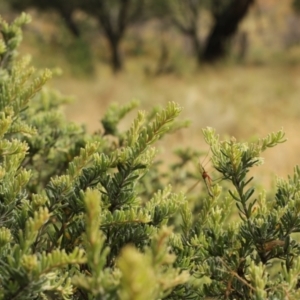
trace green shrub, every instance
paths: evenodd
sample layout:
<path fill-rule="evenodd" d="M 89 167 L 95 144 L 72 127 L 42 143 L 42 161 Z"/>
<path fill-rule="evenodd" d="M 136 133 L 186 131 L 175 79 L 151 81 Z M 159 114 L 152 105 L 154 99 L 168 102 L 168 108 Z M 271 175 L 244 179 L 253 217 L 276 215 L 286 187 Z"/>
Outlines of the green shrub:
<path fill-rule="evenodd" d="M 179 162 L 170 167 L 170 171 L 162 174 L 154 160 L 156 152 L 153 144 L 167 133 L 186 125 L 175 121 L 181 110 L 175 103 L 169 103 L 166 108 L 147 115 L 140 111 L 127 132 L 119 132 L 117 124 L 136 105 L 135 101 L 123 107 L 111 106 L 102 120 L 104 131 L 90 136 L 83 128 L 65 120 L 57 108 L 69 99 L 43 87 L 52 74 L 49 70 L 37 71 L 30 67 L 28 59 L 17 60 L 16 51 L 22 37 L 21 26 L 30 20 L 24 13 L 11 24 L 1 20 L 0 26 L 2 37 L 0 44 L 0 272 L 0 299 L 205 299 L 299 299 L 300 247 L 295 235 L 300 229 L 300 169 L 296 166 L 294 175 L 286 181 L 278 179 L 276 197 L 267 200 L 265 193 L 257 194 L 247 171 L 262 162 L 261 152 L 284 141 L 282 130 L 254 143 L 240 143 L 235 140 L 221 141 L 212 128 L 203 129 L 204 137 L 211 149 L 213 166 L 229 184 L 224 193 L 219 185 L 207 184 L 200 194 L 194 189 L 191 196 L 188 192 L 192 179 L 201 177 L 199 171 L 191 173 L 187 167 L 200 153 L 193 150 L 177 150 Z M 230 219 L 235 206 L 238 211 L 238 221 Z"/>

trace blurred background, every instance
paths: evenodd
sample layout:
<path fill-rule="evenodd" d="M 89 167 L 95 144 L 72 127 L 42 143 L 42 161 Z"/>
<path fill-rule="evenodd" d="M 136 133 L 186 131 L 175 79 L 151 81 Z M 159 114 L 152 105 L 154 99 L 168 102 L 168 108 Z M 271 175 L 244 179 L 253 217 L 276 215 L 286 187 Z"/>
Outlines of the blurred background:
<path fill-rule="evenodd" d="M 0 13 L 5 20 L 11 21 L 22 11 L 29 12 L 34 20 L 24 29 L 24 37 L 20 53 L 32 55 L 32 64 L 38 67 L 61 68 L 63 73 L 51 81 L 49 85 L 67 95 L 74 95 L 74 101 L 64 109 L 68 119 L 85 124 L 90 133 L 101 128 L 99 120 L 112 102 L 124 104 L 133 99 L 139 99 L 142 109 L 149 109 L 157 105 L 163 105 L 169 101 L 175 101 L 183 107 L 181 118 L 190 120 L 192 125 L 167 137 L 160 145 L 160 157 L 167 162 L 171 159 L 170 150 L 180 147 L 192 147 L 200 150 L 207 151 L 202 135 L 201 128 L 208 126 L 214 127 L 222 137 L 234 136 L 240 140 L 250 140 L 283 128 L 288 139 L 286 143 L 266 152 L 264 166 L 256 169 L 257 183 L 270 183 L 270 173 L 285 176 L 292 173 L 293 166 L 300 163 L 300 10 L 300 0 L 91 0 L 1 0 Z M 121 123 L 125 130 L 131 124 L 133 113 Z"/>

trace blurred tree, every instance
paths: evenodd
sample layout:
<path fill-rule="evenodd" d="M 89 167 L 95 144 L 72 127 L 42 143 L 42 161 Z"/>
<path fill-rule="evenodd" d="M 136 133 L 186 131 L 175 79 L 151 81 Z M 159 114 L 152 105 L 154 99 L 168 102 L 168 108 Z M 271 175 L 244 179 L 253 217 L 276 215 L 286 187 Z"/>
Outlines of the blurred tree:
<path fill-rule="evenodd" d="M 201 44 L 199 38 L 199 28 L 200 10 L 206 0 L 166 0 L 164 1 L 158 0 L 153 2 L 151 8 L 153 15 L 166 22 L 170 22 L 181 32 L 185 35 L 189 37 L 192 42 L 195 54 L 200 63 L 201 57 Z"/>
<path fill-rule="evenodd" d="M 98 21 L 106 37 L 110 47 L 112 56 L 111 57 L 111 62 L 114 72 L 117 72 L 121 70 L 123 65 L 120 50 L 120 44 L 125 34 L 126 28 L 140 20 L 143 14 L 145 6 L 145 0 L 81 0 L 81 8 L 87 13 L 95 17 Z"/>
<path fill-rule="evenodd" d="M 169 19 L 182 33 L 190 38 L 192 42 L 195 54 L 199 63 L 203 62 L 211 62 L 221 59 L 226 53 L 227 43 L 235 34 L 241 21 L 245 16 L 251 4 L 254 3 L 254 0 L 168 0 L 162 1 L 158 0 L 154 10 L 159 17 L 162 18 Z M 208 10 L 213 19 L 213 25 L 209 33 L 204 46 L 201 43 L 199 37 L 201 28 L 199 27 L 200 15 L 202 9 Z"/>
<path fill-rule="evenodd" d="M 35 7 L 42 10 L 47 10 L 52 9 L 57 11 L 62 16 L 71 32 L 77 37 L 79 37 L 80 32 L 72 17 L 75 10 L 80 9 L 97 19 L 101 28 L 102 29 L 111 49 L 111 64 L 114 72 L 118 72 L 123 67 L 120 51 L 120 44 L 125 34 L 126 28 L 142 18 L 144 8 L 145 0 L 70 0 L 66 1 L 58 0 L 9 0 L 10 5 L 15 9 L 22 11 L 29 7 Z"/>
<path fill-rule="evenodd" d="M 292 6 L 295 11 L 295 12 L 300 13 L 300 0 L 295 0 L 292 2 Z"/>
<path fill-rule="evenodd" d="M 254 0 L 229 0 L 225 1 L 219 0 L 211 0 L 211 10 L 214 20 L 214 25 L 208 37 L 202 56 L 203 61 L 209 62 L 213 62 L 223 57 L 226 53 L 226 46 L 228 42 L 234 35 L 237 31 L 239 23 L 240 23 L 247 13 L 250 7 L 254 2 Z M 227 2 L 227 5 L 221 6 L 222 9 L 220 9 L 220 3 Z"/>
<path fill-rule="evenodd" d="M 40 10 L 51 10 L 51 9 L 56 11 L 60 14 L 69 30 L 75 37 L 79 37 L 80 33 L 79 29 L 77 25 L 73 19 L 73 12 L 77 9 L 79 4 L 81 0 L 67 0 L 69 1 L 54 0 L 48 1 L 50 0 L 8 0 L 9 5 L 14 9 L 19 11 L 23 11 L 30 7 L 34 7 Z"/>
<path fill-rule="evenodd" d="M 226 53 L 226 46 L 237 30 L 239 24 L 246 14 L 250 6 L 256 0 L 145 0 L 70 0 L 66 1 L 56 0 L 7 0 L 12 7 L 19 10 L 24 10 L 29 7 L 35 7 L 42 10 L 54 9 L 63 17 L 67 26 L 77 38 L 80 34 L 79 28 L 73 19 L 74 10 L 79 9 L 96 18 L 108 42 L 111 52 L 111 65 L 115 73 L 121 70 L 123 66 L 120 50 L 120 45 L 123 38 L 128 27 L 144 19 L 155 16 L 163 20 L 168 20 L 191 39 L 198 62 L 213 62 L 223 57 Z M 212 16 L 213 20 L 213 26 L 207 38 L 205 45 L 202 45 L 199 38 L 199 26 L 200 12 L 204 9 L 208 10 Z"/>

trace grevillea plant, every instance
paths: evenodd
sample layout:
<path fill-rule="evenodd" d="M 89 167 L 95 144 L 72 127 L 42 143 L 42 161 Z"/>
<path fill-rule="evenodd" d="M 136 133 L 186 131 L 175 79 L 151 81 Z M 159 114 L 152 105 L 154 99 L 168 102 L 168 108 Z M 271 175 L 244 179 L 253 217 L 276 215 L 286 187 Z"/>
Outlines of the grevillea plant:
<path fill-rule="evenodd" d="M 239 143 L 234 139 L 222 141 L 212 128 L 203 129 L 205 141 L 210 145 L 212 165 L 223 180 L 218 184 L 209 181 L 204 189 L 190 189 L 193 179 L 202 177 L 200 171 L 190 172 L 188 167 L 199 154 L 198 149 L 176 150 L 180 162 L 171 165 L 169 171 L 162 173 L 155 160 L 155 141 L 186 124 L 176 120 L 182 108 L 171 102 L 163 109 L 156 109 L 148 114 L 140 110 L 127 131 L 119 131 L 118 122 L 137 105 L 136 101 L 124 106 L 112 105 L 102 119 L 103 130 L 94 134 L 88 134 L 83 127 L 67 121 L 58 108 L 69 99 L 43 86 L 51 76 L 51 70 L 36 71 L 26 58 L 17 58 L 17 49 L 22 37 L 21 27 L 29 21 L 29 16 L 23 14 L 10 24 L 1 19 L 0 62 L 0 299 L 6 300 L 21 299 L 125 299 L 299 299 L 300 249 L 296 234 L 300 229 L 300 169 L 296 166 L 294 175 L 286 181 L 278 178 L 276 194 L 271 197 L 266 192 L 256 193 L 252 178 L 247 175 L 251 168 L 262 163 L 261 152 L 284 141 L 284 134 L 281 130 L 253 143 Z"/>

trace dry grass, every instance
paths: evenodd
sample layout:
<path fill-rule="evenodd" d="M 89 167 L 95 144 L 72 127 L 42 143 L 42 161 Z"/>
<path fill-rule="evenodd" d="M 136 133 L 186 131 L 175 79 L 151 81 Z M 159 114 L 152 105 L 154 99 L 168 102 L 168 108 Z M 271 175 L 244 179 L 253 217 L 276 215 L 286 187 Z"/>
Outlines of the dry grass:
<path fill-rule="evenodd" d="M 192 120 L 191 126 L 167 138 L 165 143 L 169 146 L 165 152 L 165 157 L 170 156 L 169 149 L 185 146 L 204 148 L 201 128 L 208 126 L 214 127 L 222 135 L 234 136 L 243 140 L 248 140 L 254 137 L 262 137 L 271 132 L 276 131 L 283 127 L 289 140 L 284 144 L 270 150 L 265 154 L 266 162 L 263 172 L 273 172 L 282 176 L 292 172 L 293 165 L 300 163 L 297 150 L 300 149 L 300 141 L 298 133 L 300 126 L 300 105 L 299 101 L 300 87 L 300 66 L 238 66 L 222 67 L 203 69 L 186 77 L 167 76 L 148 79 L 142 72 L 133 74 L 127 73 L 120 74 L 116 77 L 110 75 L 108 70 L 99 72 L 97 79 L 87 80 L 66 78 L 63 80 L 55 79 L 52 84 L 64 93 L 76 95 L 76 101 L 65 109 L 68 118 L 77 122 L 85 123 L 91 132 L 99 127 L 99 120 L 111 102 L 125 103 L 134 98 L 141 100 L 141 107 L 147 109 L 155 105 L 163 105 L 169 101 L 174 101 L 180 104 L 183 108 L 182 118 Z M 129 126 L 129 118 L 121 124 L 125 127 Z"/>

